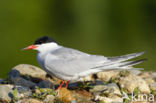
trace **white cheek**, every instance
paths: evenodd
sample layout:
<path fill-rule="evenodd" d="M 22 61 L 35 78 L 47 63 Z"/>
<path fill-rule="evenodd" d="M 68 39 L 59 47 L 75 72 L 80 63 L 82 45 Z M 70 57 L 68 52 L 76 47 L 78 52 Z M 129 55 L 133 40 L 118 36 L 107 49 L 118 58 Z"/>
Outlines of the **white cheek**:
<path fill-rule="evenodd" d="M 52 51 L 58 49 L 60 46 L 55 43 L 48 43 L 44 44 L 38 45 L 38 48 L 35 49 L 41 52 L 43 52 Z"/>

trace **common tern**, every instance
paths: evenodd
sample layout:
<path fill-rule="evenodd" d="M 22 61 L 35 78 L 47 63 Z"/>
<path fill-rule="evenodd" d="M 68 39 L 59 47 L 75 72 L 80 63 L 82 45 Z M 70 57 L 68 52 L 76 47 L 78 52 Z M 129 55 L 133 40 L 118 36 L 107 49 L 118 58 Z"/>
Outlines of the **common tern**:
<path fill-rule="evenodd" d="M 119 70 L 130 69 L 134 68 L 133 65 L 139 64 L 145 61 L 145 59 L 143 59 L 135 61 L 126 61 L 128 60 L 139 56 L 143 54 L 144 54 L 144 52 L 128 54 L 127 55 L 111 57 L 107 57 L 99 55 L 93 55 L 85 53 L 75 49 L 65 47 L 60 45 L 52 38 L 48 36 L 44 36 L 39 38 L 34 42 L 34 44 L 29 46 L 23 49 L 27 50 L 31 49 L 36 50 L 38 51 L 37 55 L 37 59 L 42 68 L 48 73 L 46 74 L 52 75 L 53 77 L 53 75 L 62 80 L 62 82 L 58 89 L 61 89 L 64 83 L 66 82 L 66 86 L 65 87 L 66 89 L 70 81 L 71 82 L 72 82 L 81 80 L 83 77 L 103 71 L 114 70 Z"/>

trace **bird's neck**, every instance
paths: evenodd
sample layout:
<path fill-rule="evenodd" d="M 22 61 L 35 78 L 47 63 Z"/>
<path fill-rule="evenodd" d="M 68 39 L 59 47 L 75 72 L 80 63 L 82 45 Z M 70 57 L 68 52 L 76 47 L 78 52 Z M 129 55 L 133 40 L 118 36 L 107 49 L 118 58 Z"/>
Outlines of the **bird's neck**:
<path fill-rule="evenodd" d="M 40 46 L 37 50 L 38 50 L 37 57 L 38 60 L 41 66 L 44 68 L 44 63 L 46 58 L 49 53 L 51 53 L 56 50 L 62 47 L 55 43 L 47 43 L 49 44 L 44 44 Z"/>
<path fill-rule="evenodd" d="M 60 48 L 62 46 L 57 45 L 59 44 L 53 43 L 46 43 L 48 44 L 43 44 L 37 48 L 38 52 L 42 54 L 47 54 Z"/>

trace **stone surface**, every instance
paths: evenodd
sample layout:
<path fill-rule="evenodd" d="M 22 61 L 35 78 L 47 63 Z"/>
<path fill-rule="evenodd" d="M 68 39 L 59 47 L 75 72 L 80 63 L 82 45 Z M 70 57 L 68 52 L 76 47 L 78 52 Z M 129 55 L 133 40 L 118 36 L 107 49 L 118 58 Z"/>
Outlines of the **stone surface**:
<path fill-rule="evenodd" d="M 156 82 L 151 84 L 150 85 L 151 90 L 156 92 Z"/>
<path fill-rule="evenodd" d="M 57 92 L 59 92 L 59 95 L 58 95 L 61 100 L 65 103 L 72 103 L 70 102 L 75 101 L 75 98 L 73 96 L 72 92 L 71 92 L 65 88 L 63 88 Z"/>
<path fill-rule="evenodd" d="M 120 89 L 119 88 L 117 84 L 113 83 L 110 83 L 106 86 L 108 86 L 108 89 L 112 95 L 113 94 L 121 95 Z"/>
<path fill-rule="evenodd" d="M 139 70 L 135 70 L 131 69 L 133 70 L 129 70 L 131 74 L 136 75 L 142 74 L 141 73 L 141 71 Z"/>
<path fill-rule="evenodd" d="M 45 80 L 41 81 L 39 84 L 38 82 L 38 87 L 43 88 L 50 88 L 54 89 L 54 84 L 49 81 Z"/>
<path fill-rule="evenodd" d="M 5 80 L 4 79 L 0 79 L 0 84 L 2 84 Z"/>
<path fill-rule="evenodd" d="M 80 81 L 94 81 L 96 79 L 92 76 L 94 75 L 90 75 L 83 78 L 80 78 Z"/>
<path fill-rule="evenodd" d="M 91 93 L 84 90 L 80 90 L 82 91 L 72 91 L 72 95 L 75 97 L 76 101 L 76 103 L 96 103 L 92 101 L 93 97 L 93 95 Z"/>
<path fill-rule="evenodd" d="M 0 85 L 0 103 L 2 102 L 3 103 L 9 103 L 11 101 L 13 89 L 12 91 L 13 87 L 13 85 Z"/>
<path fill-rule="evenodd" d="M 31 98 L 26 98 L 22 99 L 16 102 L 19 103 L 44 103 L 42 101 L 37 99 Z"/>
<path fill-rule="evenodd" d="M 143 72 L 139 74 L 140 77 L 144 79 L 145 78 L 153 78 L 153 73 L 151 72 Z"/>
<path fill-rule="evenodd" d="M 104 81 L 108 81 L 112 78 L 115 78 L 119 73 L 119 71 L 104 71 L 106 72 L 101 72 L 97 73 L 97 78 Z"/>
<path fill-rule="evenodd" d="M 16 77 L 11 79 L 14 84 L 16 85 L 20 85 L 26 87 L 32 88 L 36 86 L 36 84 L 28 80 L 24 79 L 20 77 Z"/>
<path fill-rule="evenodd" d="M 55 97 L 52 95 L 47 95 L 45 99 L 42 101 L 45 103 L 54 103 L 54 101 Z"/>
<path fill-rule="evenodd" d="M 154 80 L 153 78 L 144 78 L 144 79 L 149 86 L 151 84 L 156 82 Z"/>
<path fill-rule="evenodd" d="M 18 94 L 18 96 L 16 97 L 21 98 L 28 97 L 32 96 L 32 92 L 31 91 L 28 87 L 18 86 L 14 86 L 14 89 L 17 88 Z"/>
<path fill-rule="evenodd" d="M 98 96 L 96 96 L 95 99 L 97 101 L 101 101 L 105 103 L 123 103 L 123 99 L 122 98 L 115 95 L 112 95 L 108 97 Z"/>
<path fill-rule="evenodd" d="M 46 72 L 38 67 L 32 65 L 26 64 L 21 64 L 19 65 L 18 65 L 14 67 L 13 66 L 13 70 L 15 70 L 19 71 L 20 75 L 28 75 L 32 77 L 39 78 L 45 78 L 46 74 Z"/>
<path fill-rule="evenodd" d="M 59 102 L 59 103 L 63 101 L 65 103 L 93 103 L 97 102 L 104 103 L 102 102 L 109 103 L 123 103 L 123 101 L 122 97 L 124 92 L 129 94 L 135 91 L 135 93 L 146 93 L 150 95 L 149 93 L 153 93 L 154 94 L 156 90 L 156 73 L 150 72 L 143 72 L 138 70 L 114 71 L 108 71 L 97 73 L 97 75 L 90 75 L 81 79 L 83 81 L 90 81 L 88 82 L 74 82 L 69 84 L 68 89 L 63 88 L 56 93 L 54 89 L 54 85 L 60 84 L 60 79 L 57 79 L 57 78 L 50 75 L 49 76 L 41 69 L 35 66 L 25 64 L 21 64 L 13 68 L 9 74 L 9 78 L 7 79 L 0 79 L 0 103 L 9 102 L 10 102 L 12 98 L 13 100 L 18 100 L 17 103 L 54 103 Z M 16 98 L 13 99 L 13 94 L 15 94 L 15 91 L 17 87 L 17 89 Z M 5 84 L 9 84 L 12 83 L 12 85 L 7 85 Z"/>
<path fill-rule="evenodd" d="M 98 92 L 103 91 L 108 89 L 108 86 L 106 85 L 95 85 L 91 90 L 90 88 L 90 92 L 95 93 L 93 92 Z"/>
<path fill-rule="evenodd" d="M 144 81 L 141 77 L 134 75 L 128 75 L 130 76 L 122 77 L 121 76 L 119 83 L 121 88 L 125 88 L 128 92 L 132 93 L 134 90 L 134 89 L 138 87 L 140 89 L 141 93 L 148 93 L 146 94 L 150 93 L 150 90 L 148 85 L 145 80 Z"/>

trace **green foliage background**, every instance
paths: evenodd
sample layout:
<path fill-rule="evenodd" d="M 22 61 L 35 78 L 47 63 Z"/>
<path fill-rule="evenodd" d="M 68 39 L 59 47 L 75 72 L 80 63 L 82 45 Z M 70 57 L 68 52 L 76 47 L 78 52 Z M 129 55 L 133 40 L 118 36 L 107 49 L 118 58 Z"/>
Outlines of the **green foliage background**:
<path fill-rule="evenodd" d="M 56 39 L 60 44 L 69 47 L 93 54 L 99 54 L 107 56 L 116 56 L 134 52 L 147 51 L 147 52 L 143 57 L 148 58 L 148 61 L 144 63 L 137 66 L 138 67 L 142 67 L 146 70 L 156 70 L 155 62 L 156 54 L 155 56 L 156 50 L 156 0 L 0 0 L 0 33 L 1 37 L 0 42 L 0 58 L 0 77 L 6 77 L 8 73 L 12 67 L 18 64 L 25 63 L 31 64 L 39 66 L 36 60 L 36 51 L 21 51 L 21 49 L 33 43 L 35 39 L 41 36 L 45 35 L 49 35 Z"/>

